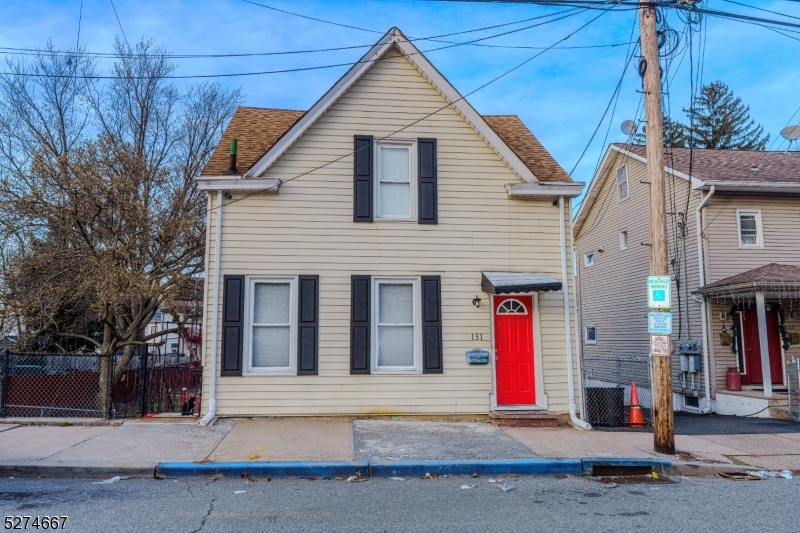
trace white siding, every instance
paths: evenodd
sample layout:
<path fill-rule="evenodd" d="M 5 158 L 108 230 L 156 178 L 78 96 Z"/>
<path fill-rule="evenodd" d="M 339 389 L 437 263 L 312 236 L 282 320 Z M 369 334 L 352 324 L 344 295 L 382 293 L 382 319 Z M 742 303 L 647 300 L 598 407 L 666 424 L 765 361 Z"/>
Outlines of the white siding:
<path fill-rule="evenodd" d="M 649 188 L 646 164 L 618 152 L 606 175 L 598 177 L 600 190 L 576 238 L 579 262 L 580 318 L 582 325 L 596 325 L 597 344 L 582 344 L 583 356 L 647 356 L 649 352 L 649 335 L 647 329 L 647 303 L 646 286 L 649 273 Z M 666 174 L 668 256 L 671 261 L 682 253 L 683 247 L 678 226 L 679 212 L 686 212 L 686 274 L 688 294 L 688 321 L 683 290 L 678 294 L 677 283 L 672 283 L 673 340 L 701 337 L 700 306 L 692 297 L 692 292 L 698 288 L 698 269 L 694 213 L 699 199 L 699 193 L 691 190 L 686 180 Z M 620 202 L 617 190 L 617 170 L 627 164 L 629 197 Z M 680 390 L 678 357 L 672 359 L 675 390 Z M 628 231 L 628 248 L 620 251 L 619 234 L 622 229 Z M 595 266 L 586 267 L 583 257 L 588 253 L 595 253 Z M 668 273 L 675 279 L 676 268 L 671 265 Z M 683 269 L 682 259 L 679 268 Z"/>
<path fill-rule="evenodd" d="M 279 195 L 233 195 L 235 202 L 224 208 L 221 269 L 224 274 L 320 274 L 319 376 L 217 377 L 217 411 L 221 416 L 342 414 L 455 414 L 488 413 L 492 382 L 491 366 L 467 366 L 464 351 L 476 347 L 490 349 L 490 299 L 480 290 L 480 272 L 485 270 L 543 272 L 561 280 L 558 209 L 548 200 L 510 200 L 503 185 L 521 181 L 460 116 L 450 108 L 405 129 L 396 139 L 438 138 L 439 225 L 420 225 L 415 222 L 353 223 L 353 157 L 353 135 L 364 134 L 381 138 L 446 105 L 445 100 L 405 58 L 395 56 L 379 62 L 264 175 L 285 181 L 336 159 L 340 160 L 281 186 Z M 354 274 L 389 275 L 442 275 L 444 373 L 440 375 L 350 375 L 350 276 Z M 542 369 L 550 411 L 568 412 L 563 304 L 561 293 L 543 293 L 540 298 Z M 207 293 L 205 331 L 211 331 L 211 294 Z M 208 218 L 210 232 L 207 248 L 213 251 L 215 214 Z M 207 279 L 214 279 L 213 255 L 207 254 Z M 476 294 L 484 299 L 479 310 L 470 303 Z M 210 334 L 205 335 L 205 355 L 210 353 Z M 482 333 L 484 341 L 471 341 L 472 333 Z M 210 372 L 220 370 L 207 368 L 204 376 L 206 391 Z"/>

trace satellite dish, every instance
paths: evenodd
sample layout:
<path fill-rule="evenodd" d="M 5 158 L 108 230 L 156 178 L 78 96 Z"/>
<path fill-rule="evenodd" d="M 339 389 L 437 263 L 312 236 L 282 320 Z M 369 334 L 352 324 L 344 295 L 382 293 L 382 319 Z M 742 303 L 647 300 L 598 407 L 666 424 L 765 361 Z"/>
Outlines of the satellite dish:
<path fill-rule="evenodd" d="M 800 138 L 800 126 L 796 125 L 793 126 L 789 126 L 783 129 L 780 134 L 783 138 L 791 142 Z"/>
<path fill-rule="evenodd" d="M 624 134 L 628 136 L 632 136 L 637 132 L 638 128 L 638 124 L 632 120 L 624 120 L 621 125 L 621 129 Z M 798 137 L 800 137 L 800 128 L 798 128 Z"/>

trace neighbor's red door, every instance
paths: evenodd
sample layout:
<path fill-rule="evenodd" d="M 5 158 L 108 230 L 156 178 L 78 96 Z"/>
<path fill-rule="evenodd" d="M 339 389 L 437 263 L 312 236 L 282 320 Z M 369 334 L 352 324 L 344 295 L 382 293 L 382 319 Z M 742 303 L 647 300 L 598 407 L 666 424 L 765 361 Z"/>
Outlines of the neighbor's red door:
<path fill-rule="evenodd" d="M 535 403 L 533 320 L 532 296 L 496 296 L 494 300 L 495 327 L 494 328 L 496 353 L 495 368 L 498 405 L 522 405 Z"/>
<path fill-rule="evenodd" d="M 743 313 L 743 331 L 746 366 L 746 374 L 742 375 L 744 384 L 764 384 L 761 362 L 761 353 L 759 337 L 757 311 L 753 309 L 745 309 Z M 766 319 L 770 366 L 772 382 L 776 384 L 783 383 L 783 377 L 781 343 L 779 324 L 779 317 L 777 311 L 767 310 Z"/>

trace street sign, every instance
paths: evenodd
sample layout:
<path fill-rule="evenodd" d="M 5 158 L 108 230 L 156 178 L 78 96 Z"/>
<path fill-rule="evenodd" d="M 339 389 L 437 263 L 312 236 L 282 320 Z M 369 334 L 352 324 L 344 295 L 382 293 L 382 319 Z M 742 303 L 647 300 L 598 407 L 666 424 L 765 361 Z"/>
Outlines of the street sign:
<path fill-rule="evenodd" d="M 671 280 L 669 276 L 648 276 L 648 307 L 658 309 L 669 309 L 671 306 Z"/>
<path fill-rule="evenodd" d="M 650 312 L 648 315 L 648 332 L 652 335 L 670 335 L 672 332 L 672 313 L 666 312 Z"/>
<path fill-rule="evenodd" d="M 651 353 L 654 355 L 670 355 L 670 348 L 669 337 L 666 335 L 651 335 L 650 339 L 651 349 Z"/>

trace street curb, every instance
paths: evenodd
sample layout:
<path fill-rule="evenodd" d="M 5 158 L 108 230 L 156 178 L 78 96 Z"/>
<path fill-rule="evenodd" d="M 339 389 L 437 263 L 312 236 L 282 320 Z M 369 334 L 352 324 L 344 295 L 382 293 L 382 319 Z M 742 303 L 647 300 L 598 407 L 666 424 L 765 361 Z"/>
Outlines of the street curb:
<path fill-rule="evenodd" d="M 649 467 L 657 473 L 666 473 L 673 464 L 669 461 L 661 459 L 635 458 L 610 458 L 592 457 L 582 459 L 582 473 L 590 476 L 594 474 L 593 469 L 597 466 L 628 467 Z"/>
<path fill-rule="evenodd" d="M 531 475 L 582 475 L 582 461 L 578 459 L 517 459 L 515 460 L 441 460 L 419 461 L 405 461 L 388 463 L 374 462 L 369 463 L 371 477 L 422 477 L 426 474 L 437 475 L 504 475 L 508 474 Z"/>
<path fill-rule="evenodd" d="M 10 477 L 21 478 L 107 478 L 118 476 L 132 478 L 153 478 L 155 467 L 93 467 L 69 466 L 24 465 L 0 465 L 0 478 L 6 478 Z"/>
<path fill-rule="evenodd" d="M 298 462 L 219 462 L 201 463 L 181 462 L 161 463 L 155 467 L 155 476 L 161 478 L 208 477 L 219 476 L 236 478 L 247 477 L 263 478 L 268 477 L 324 477 L 355 476 L 359 471 L 363 477 L 369 477 L 369 464 L 365 462 L 349 462 L 345 461 L 327 462 Z"/>
<path fill-rule="evenodd" d="M 716 476 L 720 473 L 725 472 L 737 472 L 758 469 L 754 467 L 734 464 L 719 464 L 691 463 L 674 463 L 664 472 L 669 475 L 676 475 L 689 477 L 710 476 Z"/>

